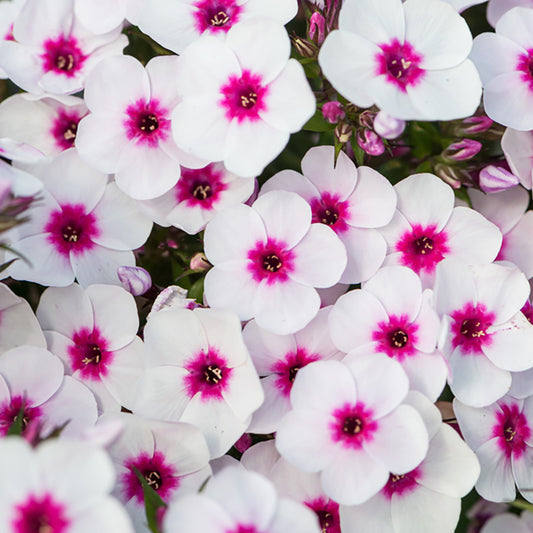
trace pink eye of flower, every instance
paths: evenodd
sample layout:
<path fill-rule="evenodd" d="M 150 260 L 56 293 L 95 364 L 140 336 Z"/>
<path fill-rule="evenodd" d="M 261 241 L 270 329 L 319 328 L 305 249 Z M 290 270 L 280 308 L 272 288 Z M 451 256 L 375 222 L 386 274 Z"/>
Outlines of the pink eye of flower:
<path fill-rule="evenodd" d="M 302 347 L 298 347 L 296 351 L 287 353 L 284 357 L 271 366 L 271 371 L 277 374 L 276 382 L 276 386 L 284 396 L 288 398 L 293 384 L 300 369 L 312 362 L 320 359 L 319 354 L 309 354 L 307 350 Z"/>
<path fill-rule="evenodd" d="M 263 256 L 262 263 L 262 268 L 269 272 L 277 272 L 283 267 L 283 262 L 280 258 L 276 253 L 270 253 Z"/>
<path fill-rule="evenodd" d="M 320 197 L 311 199 L 310 204 L 313 216 L 312 221 L 317 223 L 321 223 L 329 226 L 337 233 L 341 233 L 348 229 L 348 226 L 345 221 L 347 214 L 347 210 L 345 202 L 340 201 L 338 195 L 325 192 Z"/>
<path fill-rule="evenodd" d="M 177 202 L 185 202 L 192 206 L 198 206 L 208 209 L 220 198 L 220 194 L 228 188 L 227 184 L 223 180 L 223 174 L 211 164 L 204 168 L 192 170 L 188 169 L 182 169 L 181 176 L 176 185 L 176 198 Z"/>
<path fill-rule="evenodd" d="M 533 91 L 533 49 L 529 49 L 525 54 L 520 55 L 518 59 L 518 63 L 516 67 L 518 71 L 522 72 L 521 77 L 523 81 L 529 85 L 529 89 Z"/>
<path fill-rule="evenodd" d="M 389 317 L 389 322 L 379 322 L 376 329 L 372 335 L 372 339 L 378 342 L 378 350 L 400 361 L 404 360 L 406 356 L 412 355 L 416 352 L 413 343 L 417 343 L 417 335 L 418 325 L 411 323 L 406 315 L 396 316 L 393 315 Z"/>
<path fill-rule="evenodd" d="M 30 422 L 37 420 L 43 415 L 39 407 L 31 407 L 27 404 L 31 401 L 21 396 L 13 396 L 11 401 L 0 406 L 0 434 L 5 435 L 20 413 L 23 406 L 21 427 L 24 434 Z"/>
<path fill-rule="evenodd" d="M 266 278 L 268 285 L 277 281 L 284 281 L 288 279 L 288 274 L 293 268 L 293 252 L 290 250 L 286 250 L 284 244 L 276 241 L 270 238 L 266 243 L 257 243 L 255 248 L 248 253 L 248 257 L 251 261 L 247 268 L 251 272 L 254 279 L 259 282 Z"/>
<path fill-rule="evenodd" d="M 372 412 L 361 403 L 359 401 L 355 406 L 347 405 L 334 411 L 332 415 L 334 419 L 330 426 L 333 433 L 333 440 L 341 443 L 347 447 L 357 449 L 361 448 L 363 441 L 371 439 L 373 434 L 378 426 L 376 421 L 372 419 Z"/>
<path fill-rule="evenodd" d="M 138 142 L 147 144 L 150 146 L 158 146 L 160 141 L 164 140 L 168 137 L 170 129 L 170 120 L 166 118 L 168 111 L 161 107 L 158 100 L 154 99 L 149 102 L 143 100 L 139 100 L 126 109 L 127 118 L 124 123 L 127 135 L 129 139 L 136 139 Z"/>
<path fill-rule="evenodd" d="M 402 494 L 406 492 L 410 492 L 416 488 L 417 484 L 416 481 L 420 474 L 417 468 L 405 474 L 390 474 L 388 482 L 383 489 L 383 493 L 390 499 L 393 494 Z"/>
<path fill-rule="evenodd" d="M 453 336 L 452 343 L 455 348 L 460 346 L 465 353 L 471 353 L 478 354 L 482 353 L 482 346 L 492 343 L 491 334 L 486 331 L 493 323 L 495 318 L 493 313 L 488 312 L 483 304 L 472 305 L 471 303 L 466 305 L 463 309 L 452 313 L 451 317 L 454 321 L 451 326 Z"/>
<path fill-rule="evenodd" d="M 235 118 L 240 122 L 246 119 L 254 121 L 259 120 L 259 112 L 265 109 L 264 97 L 268 89 L 262 85 L 261 75 L 253 74 L 249 70 L 244 70 L 241 76 L 232 75 L 224 86 L 221 87 L 220 91 L 222 95 L 221 104 L 226 111 L 226 117 L 230 120 Z"/>
<path fill-rule="evenodd" d="M 81 376 L 86 379 L 100 379 L 100 375 L 106 375 L 108 371 L 108 367 L 113 357 L 112 352 L 107 351 L 107 342 L 96 328 L 91 332 L 88 328 L 83 328 L 74 334 L 72 339 L 73 343 L 68 349 L 71 364 L 73 371 L 79 371 Z"/>
<path fill-rule="evenodd" d="M 200 392 L 202 399 L 220 399 L 223 391 L 229 387 L 232 369 L 227 366 L 227 363 L 223 357 L 219 355 L 216 349 L 210 348 L 207 353 L 202 351 L 197 354 L 186 364 L 185 369 L 190 372 L 185 378 L 185 383 L 188 395 L 192 398 L 196 394 Z"/>
<path fill-rule="evenodd" d="M 504 452 L 507 457 L 513 456 L 516 458 L 520 457 L 526 448 L 525 440 L 529 438 L 531 433 L 527 420 L 517 404 L 508 405 L 502 404 L 496 415 L 497 419 L 497 423 L 493 426 L 492 433 L 492 437 L 499 437 L 498 445 Z"/>
<path fill-rule="evenodd" d="M 398 87 L 402 92 L 406 92 L 406 86 L 415 85 L 423 75 L 424 71 L 418 66 L 422 63 L 422 58 L 407 41 L 402 44 L 395 38 L 388 44 L 380 45 L 382 52 L 377 55 L 376 59 L 378 63 L 378 74 L 383 74 L 387 75 L 389 81 Z"/>
<path fill-rule="evenodd" d="M 43 62 L 43 67 L 46 72 L 53 71 L 64 74 L 68 77 L 73 77 L 75 73 L 79 70 L 87 58 L 79 47 L 75 38 L 62 36 L 56 39 L 48 39 L 44 44 L 44 48 L 45 52 L 41 55 Z"/>
<path fill-rule="evenodd" d="M 55 501 L 50 495 L 47 494 L 38 498 L 32 494 L 25 503 L 20 504 L 15 507 L 15 517 L 12 522 L 13 531 L 17 533 L 65 533 L 69 529 L 69 523 L 63 505 Z"/>
<path fill-rule="evenodd" d="M 317 516 L 319 521 L 320 529 L 322 533 L 341 533 L 339 511 L 339 504 L 331 500 L 327 500 L 324 498 L 318 498 L 309 502 L 304 502 L 306 506 L 313 510 Z"/>
<path fill-rule="evenodd" d="M 194 15 L 196 20 L 196 27 L 200 34 L 207 29 L 213 32 L 222 31 L 226 32 L 231 28 L 233 24 L 239 20 L 239 15 L 242 9 L 234 0 L 200 0 L 193 5 L 197 8 Z"/>
<path fill-rule="evenodd" d="M 52 134 L 59 148 L 65 150 L 74 146 L 75 139 L 76 139 L 78 124 L 81 117 L 76 113 L 69 113 L 61 111 L 54 122 L 52 129 Z"/>
<path fill-rule="evenodd" d="M 409 338 L 408 334 L 404 330 L 399 329 L 389 334 L 390 343 L 392 347 L 401 348 L 405 347 L 408 342 Z"/>

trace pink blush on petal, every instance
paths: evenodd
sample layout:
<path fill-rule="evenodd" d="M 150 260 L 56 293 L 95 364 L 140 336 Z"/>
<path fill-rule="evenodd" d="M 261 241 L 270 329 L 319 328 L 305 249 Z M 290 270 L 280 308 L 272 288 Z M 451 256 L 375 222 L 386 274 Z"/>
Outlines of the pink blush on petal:
<path fill-rule="evenodd" d="M 382 491 L 385 496 L 389 499 L 391 499 L 393 495 L 401 495 L 413 492 L 418 486 L 417 480 L 420 478 L 420 471 L 418 467 L 404 475 L 390 474 L 389 479 Z"/>
<path fill-rule="evenodd" d="M 513 457 L 518 458 L 522 455 L 526 447 L 526 441 L 531 435 L 531 430 L 525 415 L 521 412 L 517 404 L 506 405 L 502 404 L 499 411 L 496 414 L 497 422 L 492 429 L 492 437 L 498 437 L 498 445 L 507 458 Z"/>
<path fill-rule="evenodd" d="M 282 242 L 269 238 L 266 243 L 261 242 L 257 242 L 254 248 L 248 252 L 248 258 L 250 262 L 248 265 L 248 270 L 252 275 L 253 279 L 258 283 L 265 280 L 268 285 L 280 282 L 284 282 L 289 279 L 288 274 L 294 270 L 294 255 L 292 250 L 286 250 L 286 245 Z"/>
<path fill-rule="evenodd" d="M 347 203 L 341 201 L 338 195 L 325 192 L 318 198 L 313 198 L 310 203 L 313 215 L 312 222 L 325 224 L 329 226 L 338 234 L 344 233 L 348 228 L 348 224 L 346 223 L 347 213 L 348 215 Z"/>
<path fill-rule="evenodd" d="M 254 122 L 260 120 L 259 113 L 267 108 L 264 100 L 267 93 L 267 87 L 262 85 L 262 79 L 260 75 L 254 74 L 244 69 L 241 76 L 231 75 L 226 84 L 220 88 L 221 97 L 220 104 L 225 111 L 226 118 L 231 121 L 235 119 L 240 123 L 246 120 Z"/>
<path fill-rule="evenodd" d="M 196 8 L 194 13 L 195 25 L 196 29 L 200 34 L 207 30 L 214 33 L 227 32 L 233 25 L 239 21 L 242 7 L 238 5 L 236 0 L 199 0 L 192 5 Z"/>
<path fill-rule="evenodd" d="M 436 225 L 431 225 L 424 228 L 418 224 L 412 225 L 412 230 L 404 233 L 396 244 L 396 250 L 402 254 L 401 259 L 402 265 L 410 268 L 418 274 L 422 269 L 428 273 L 432 273 L 436 270 L 436 265 L 443 259 L 449 251 L 448 238 L 444 231 L 436 232 Z"/>
<path fill-rule="evenodd" d="M 381 52 L 377 54 L 375 58 L 377 62 L 377 75 L 386 75 L 388 82 L 394 85 L 402 92 L 407 92 L 407 87 L 411 86 L 415 86 L 420 82 L 424 75 L 424 70 L 419 67 L 424 57 L 417 52 L 409 42 L 405 42 L 402 44 L 395 38 L 390 43 L 379 45 Z"/>
<path fill-rule="evenodd" d="M 44 228 L 44 231 L 49 234 L 47 238 L 48 242 L 53 245 L 56 251 L 62 255 L 68 257 L 70 253 L 81 254 L 88 250 L 92 249 L 95 245 L 91 238 L 98 236 L 100 232 L 97 226 L 95 216 L 91 213 L 85 213 L 86 209 L 84 205 L 80 204 L 67 204 L 60 207 L 60 209 L 51 213 L 49 219 Z"/>
<path fill-rule="evenodd" d="M 226 530 L 226 532 L 224 533 L 262 533 L 253 525 L 244 525 L 240 524 L 235 528 L 230 529 L 232 530 Z"/>
<path fill-rule="evenodd" d="M 183 367 L 190 372 L 185 378 L 185 382 L 187 393 L 191 399 L 199 392 L 203 400 L 215 399 L 220 400 L 222 397 L 222 392 L 227 390 L 230 384 L 230 380 L 233 370 L 227 366 L 227 362 L 225 358 L 220 355 L 216 349 L 210 348 L 207 353 L 202 351 L 192 357 L 190 361 Z"/>
<path fill-rule="evenodd" d="M 45 494 L 41 496 L 30 495 L 26 501 L 15 506 L 15 514 L 11 523 L 14 533 L 66 533 L 70 529 L 70 525 L 64 505 L 58 502 L 49 494 Z"/>
<path fill-rule="evenodd" d="M 125 113 L 128 118 L 124 121 L 124 125 L 128 139 L 134 140 L 138 143 L 153 147 L 159 146 L 159 143 L 166 140 L 169 136 L 170 130 L 170 122 L 168 110 L 161 106 L 157 98 L 147 102 L 141 99 L 127 107 Z"/>
<path fill-rule="evenodd" d="M 58 74 L 64 75 L 70 78 L 74 77 L 81 68 L 88 57 L 83 53 L 74 37 L 69 37 L 61 36 L 54 39 L 49 39 L 44 42 L 43 47 L 45 51 L 41 55 L 44 71 L 48 72 L 52 71 Z"/>
<path fill-rule="evenodd" d="M 320 360 L 320 356 L 313 354 L 308 354 L 306 348 L 298 347 L 296 351 L 287 353 L 283 358 L 272 365 L 271 369 L 277 376 L 275 383 L 277 388 L 281 392 L 284 397 L 289 398 L 293 383 L 299 370 L 308 364 L 312 362 Z"/>
<path fill-rule="evenodd" d="M 211 164 L 201 169 L 182 169 L 180 178 L 175 187 L 175 195 L 178 203 L 184 202 L 191 207 L 200 207 L 207 210 L 212 209 L 214 205 L 220 200 L 220 194 L 229 187 L 223 180 L 223 171 L 215 169 L 214 165 Z"/>
<path fill-rule="evenodd" d="M 342 407 L 335 410 L 332 414 L 333 421 L 329 424 L 333 441 L 341 443 L 345 448 L 360 449 L 364 441 L 371 441 L 378 427 L 377 421 L 372 418 L 373 412 L 361 402 L 358 402 L 354 405 L 347 404 Z"/>
<path fill-rule="evenodd" d="M 82 117 L 78 113 L 74 112 L 60 111 L 54 121 L 51 129 L 51 133 L 54 139 L 56 144 L 62 151 L 73 147 L 76 137 L 78 124 Z"/>
<path fill-rule="evenodd" d="M 480 303 L 475 306 L 471 303 L 467 303 L 461 310 L 456 311 L 451 314 L 452 321 L 451 328 L 453 337 L 452 344 L 455 349 L 460 346 L 464 354 L 483 354 L 482 347 L 486 345 L 490 345 L 492 341 L 491 334 L 486 331 L 494 322 L 495 316 L 493 312 L 488 312 L 485 306 Z"/>
<path fill-rule="evenodd" d="M 41 409 L 38 406 L 30 407 L 29 404 L 34 403 L 26 397 L 18 396 L 12 397 L 10 402 L 3 403 L 0 407 L 0 435 L 6 435 L 9 429 L 21 411 L 22 407 L 24 406 L 22 417 L 22 432 L 24 433 L 29 424 L 37 422 L 41 419 L 42 415 Z"/>
<path fill-rule="evenodd" d="M 527 84 L 530 91 L 533 91 L 533 49 L 528 49 L 526 54 L 522 54 L 518 57 L 518 61 L 516 66 L 516 70 L 522 73 L 521 76 L 522 81 Z"/>
<path fill-rule="evenodd" d="M 80 375 L 85 379 L 94 380 L 99 380 L 101 375 L 106 376 L 109 370 L 109 366 L 113 359 L 113 352 L 107 350 L 108 342 L 101 334 L 97 328 L 90 332 L 88 328 L 83 328 L 72 335 L 72 343 L 68 349 L 71 367 L 74 372 L 79 371 Z"/>
<path fill-rule="evenodd" d="M 418 329 L 418 325 L 410 323 L 406 315 L 397 316 L 391 315 L 388 322 L 379 322 L 376 329 L 372 334 L 372 339 L 378 342 L 379 351 L 385 353 L 390 357 L 401 361 L 417 352 L 413 345 L 418 341 L 416 333 Z"/>

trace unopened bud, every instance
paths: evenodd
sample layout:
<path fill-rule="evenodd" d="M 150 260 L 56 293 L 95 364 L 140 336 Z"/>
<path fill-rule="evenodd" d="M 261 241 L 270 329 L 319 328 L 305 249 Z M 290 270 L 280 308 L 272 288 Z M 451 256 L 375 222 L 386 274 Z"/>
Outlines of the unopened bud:
<path fill-rule="evenodd" d="M 372 112 L 367 111 L 363 111 L 359 116 L 359 121 L 360 125 L 364 127 L 364 128 L 373 129 L 374 116 Z"/>
<path fill-rule="evenodd" d="M 484 115 L 479 116 L 475 116 L 469 117 L 463 120 L 460 130 L 463 134 L 480 133 L 486 131 L 492 126 L 493 122 L 490 118 Z"/>
<path fill-rule="evenodd" d="M 447 165 L 441 164 L 436 164 L 435 167 L 435 174 L 439 177 L 446 183 L 455 189 L 459 189 L 462 185 L 463 182 L 470 182 L 470 176 L 466 173 L 460 169 L 456 169 Z"/>
<path fill-rule="evenodd" d="M 190 261 L 190 269 L 197 271 L 204 271 L 209 269 L 211 266 L 204 253 L 198 252 L 200 253 L 195 254 Z"/>
<path fill-rule="evenodd" d="M 325 34 L 325 20 L 323 15 L 318 12 L 314 12 L 310 18 L 309 29 L 309 34 L 308 32 L 309 39 L 315 42 L 320 46 L 324 42 Z"/>
<path fill-rule="evenodd" d="M 151 288 L 152 284 L 151 276 L 145 269 L 140 267 L 120 266 L 117 270 L 117 274 L 124 289 L 135 296 L 141 295 L 147 292 Z"/>
<path fill-rule="evenodd" d="M 489 193 L 493 193 L 500 192 L 515 186 L 519 184 L 519 178 L 501 166 L 493 165 L 488 165 L 479 172 L 479 185 L 482 191 Z"/>
<path fill-rule="evenodd" d="M 301 38 L 297 36 L 293 36 L 291 39 L 294 47 L 298 53 L 303 57 L 307 58 L 316 57 L 318 50 L 316 44 L 311 41 Z"/>
<path fill-rule="evenodd" d="M 341 123 L 336 126 L 334 131 L 336 139 L 343 144 L 348 143 L 352 135 L 353 131 L 351 126 L 345 123 Z"/>
<path fill-rule="evenodd" d="M 462 139 L 462 140 L 452 143 L 444 150 L 442 154 L 444 158 L 454 161 L 464 161 L 470 159 L 479 153 L 482 148 L 482 144 L 480 142 L 470 139 Z"/>
<path fill-rule="evenodd" d="M 406 125 L 405 121 L 391 116 L 383 111 L 379 111 L 374 119 L 373 128 L 376 133 L 383 138 L 388 139 L 395 139 L 403 133 Z"/>
<path fill-rule="evenodd" d="M 366 129 L 357 136 L 357 142 L 360 147 L 368 154 L 372 156 L 378 156 L 384 153 L 385 149 L 384 143 L 380 137 L 375 132 L 371 130 Z"/>
<path fill-rule="evenodd" d="M 344 111 L 341 103 L 337 101 L 332 101 L 324 104 L 322 108 L 322 113 L 324 117 L 329 123 L 334 124 L 338 123 L 338 121 L 344 119 L 346 115 Z"/>

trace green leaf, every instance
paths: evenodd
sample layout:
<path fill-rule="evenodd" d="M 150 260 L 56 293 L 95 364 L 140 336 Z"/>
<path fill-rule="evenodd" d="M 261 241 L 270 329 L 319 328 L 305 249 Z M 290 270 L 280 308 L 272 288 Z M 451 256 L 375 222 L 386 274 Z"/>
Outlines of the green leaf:
<path fill-rule="evenodd" d="M 195 299 L 198 303 L 203 304 L 204 282 L 205 277 L 201 277 L 201 278 L 194 282 L 190 288 L 188 292 L 188 297 Z"/>
<path fill-rule="evenodd" d="M 335 124 L 331 124 L 325 120 L 322 113 L 320 109 L 317 109 L 315 113 L 311 119 L 303 126 L 303 130 L 307 131 L 316 132 L 324 132 L 333 130 L 335 128 Z"/>
<path fill-rule="evenodd" d="M 157 512 L 159 508 L 167 506 L 156 491 L 150 486 L 140 471 L 135 467 L 131 467 L 143 489 L 143 493 L 145 506 L 145 510 L 148 526 L 152 533 L 161 533 L 157 525 Z"/>
<path fill-rule="evenodd" d="M 357 142 L 357 140 L 354 135 L 351 140 L 351 144 L 354 154 L 356 160 L 357 166 L 363 166 L 364 164 L 365 153 L 363 149 L 361 148 Z"/>
<path fill-rule="evenodd" d="M 335 140 L 335 149 L 334 160 L 334 164 L 336 167 L 337 160 L 340 153 L 344 145 L 339 141 L 336 138 Z"/>

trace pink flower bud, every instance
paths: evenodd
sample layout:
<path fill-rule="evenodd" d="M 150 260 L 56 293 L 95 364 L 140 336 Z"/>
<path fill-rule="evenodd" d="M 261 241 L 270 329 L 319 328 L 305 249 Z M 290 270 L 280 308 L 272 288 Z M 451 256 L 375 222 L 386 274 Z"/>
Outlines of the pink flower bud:
<path fill-rule="evenodd" d="M 190 270 L 203 271 L 208 270 L 211 266 L 204 253 L 198 252 L 200 253 L 195 254 L 190 261 Z"/>
<path fill-rule="evenodd" d="M 148 291 L 152 285 L 151 275 L 145 269 L 138 267 L 122 266 L 117 268 L 117 273 L 124 289 L 135 296 L 141 295 Z"/>
<path fill-rule="evenodd" d="M 519 178 L 501 166 L 493 165 L 488 165 L 479 172 L 479 185 L 482 191 L 489 193 L 494 193 L 503 191 L 519 184 Z"/>
<path fill-rule="evenodd" d="M 469 139 L 462 139 L 462 140 L 452 143 L 443 151 L 443 157 L 455 161 L 462 161 L 470 159 L 479 153 L 482 148 L 482 144 L 477 141 Z"/>
<path fill-rule="evenodd" d="M 325 34 L 325 20 L 323 15 L 318 12 L 314 12 L 310 18 L 308 35 L 310 40 L 314 41 L 320 46 L 324 42 Z"/>
<path fill-rule="evenodd" d="M 372 156 L 378 156 L 384 153 L 385 149 L 384 144 L 381 138 L 375 132 L 371 130 L 366 129 L 362 131 L 364 132 L 358 134 L 357 138 L 357 142 L 360 147 L 368 154 Z"/>
<path fill-rule="evenodd" d="M 389 115 L 383 111 L 379 111 L 374 120 L 373 126 L 376 133 L 380 136 L 386 139 L 394 139 L 398 137 L 403 133 L 406 124 L 404 120 L 398 119 Z"/>
<path fill-rule="evenodd" d="M 461 131 L 466 134 L 473 133 L 478 133 L 483 132 L 487 130 L 492 126 L 493 122 L 490 118 L 484 115 L 479 116 L 474 116 L 466 118 L 462 122 L 463 126 L 461 127 Z"/>
<path fill-rule="evenodd" d="M 346 116 L 341 103 L 337 101 L 332 101 L 324 104 L 322 108 L 322 113 L 324 117 L 328 122 L 332 124 L 336 124 L 340 120 L 344 119 Z"/>

